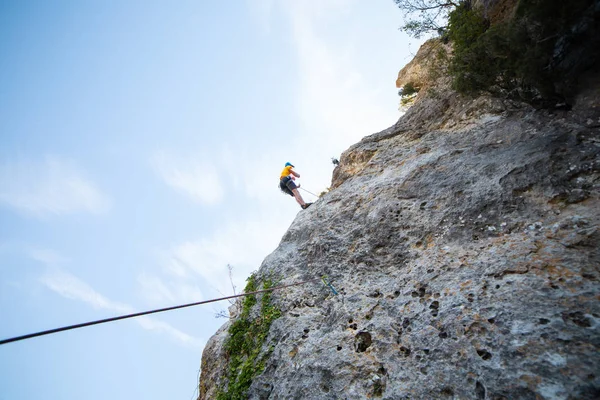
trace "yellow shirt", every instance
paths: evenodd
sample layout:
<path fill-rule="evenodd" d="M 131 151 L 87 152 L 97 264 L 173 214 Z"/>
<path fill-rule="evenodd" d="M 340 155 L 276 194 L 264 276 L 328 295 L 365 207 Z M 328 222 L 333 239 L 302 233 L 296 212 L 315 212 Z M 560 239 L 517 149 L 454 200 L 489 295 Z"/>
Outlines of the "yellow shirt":
<path fill-rule="evenodd" d="M 292 166 L 286 166 L 281 173 L 280 178 L 281 179 L 290 175 L 291 173 Z"/>

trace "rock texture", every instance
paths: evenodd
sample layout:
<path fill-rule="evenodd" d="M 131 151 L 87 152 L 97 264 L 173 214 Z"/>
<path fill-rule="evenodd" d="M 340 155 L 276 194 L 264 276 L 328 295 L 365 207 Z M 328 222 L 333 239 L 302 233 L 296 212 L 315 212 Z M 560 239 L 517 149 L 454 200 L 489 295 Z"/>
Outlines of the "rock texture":
<path fill-rule="evenodd" d="M 432 68 L 435 67 L 441 68 L 437 59 L 437 54 L 441 49 L 447 52 L 451 52 L 451 47 L 442 43 L 439 39 L 431 39 L 423 44 L 415 56 L 399 73 L 396 82 L 396 87 L 401 88 L 405 85 L 410 83 L 416 88 L 423 89 L 429 87 L 432 83 Z"/>
<path fill-rule="evenodd" d="M 600 116 L 597 74 L 586 77 L 585 88 L 571 111 L 542 111 L 520 104 L 483 97 L 473 100 L 462 99 L 449 91 L 421 98 L 395 126 L 365 138 L 343 154 L 333 176 L 332 190 L 299 214 L 275 251 L 260 266 L 258 277 L 271 277 L 283 284 L 328 275 L 340 295 L 335 295 L 321 282 L 274 292 L 273 298 L 283 315 L 273 323 L 263 352 L 272 351 L 263 373 L 254 379 L 247 394 L 249 399 L 600 399 Z M 203 354 L 200 399 L 213 399 L 218 388 L 227 386 L 227 357 L 222 346 L 228 323 L 209 342 Z"/>

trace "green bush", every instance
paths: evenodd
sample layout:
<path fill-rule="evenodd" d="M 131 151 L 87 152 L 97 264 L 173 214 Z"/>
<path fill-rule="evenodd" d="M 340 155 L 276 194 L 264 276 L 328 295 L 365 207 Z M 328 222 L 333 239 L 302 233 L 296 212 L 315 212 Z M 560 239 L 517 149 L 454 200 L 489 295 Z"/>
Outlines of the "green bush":
<path fill-rule="evenodd" d="M 420 88 L 415 86 L 412 82 L 408 82 L 399 90 L 398 94 L 400 95 L 401 99 L 400 101 L 402 106 L 405 106 L 414 101 L 415 96 L 420 90 Z"/>
<path fill-rule="evenodd" d="M 399 91 L 399 95 L 403 97 L 411 96 L 412 95 L 419 92 L 420 88 L 413 86 L 415 85 L 411 82 L 407 82 Z"/>
<path fill-rule="evenodd" d="M 469 1 L 463 1 L 450 13 L 447 34 L 453 45 L 453 54 L 450 60 L 448 70 L 451 75 L 454 89 L 465 94 L 486 91 L 531 102 L 537 99 L 551 98 L 559 96 L 555 91 L 555 85 L 561 78 L 561 71 L 557 71 L 552 64 L 556 41 L 569 32 L 571 26 L 577 19 L 589 4 L 589 0 L 576 0 L 572 2 L 560 2 L 552 0 L 522 0 L 518 3 L 513 20 L 490 27 L 488 22 L 479 11 L 472 8 Z"/>
<path fill-rule="evenodd" d="M 492 59 L 487 54 L 488 49 L 483 44 L 481 38 L 490 25 L 480 13 L 472 8 L 469 2 L 463 2 L 449 14 L 448 37 L 453 44 L 453 54 L 450 60 L 449 71 L 453 78 L 453 88 L 462 93 L 470 93 L 485 89 L 494 84 L 497 72 L 495 68 L 490 68 L 489 63 Z"/>

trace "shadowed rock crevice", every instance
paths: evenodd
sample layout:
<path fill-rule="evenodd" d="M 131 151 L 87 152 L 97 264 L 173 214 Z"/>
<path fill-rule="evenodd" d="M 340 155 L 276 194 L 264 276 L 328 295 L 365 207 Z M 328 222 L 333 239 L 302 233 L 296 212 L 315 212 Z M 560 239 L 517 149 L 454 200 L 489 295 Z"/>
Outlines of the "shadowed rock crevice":
<path fill-rule="evenodd" d="M 361 353 L 364 352 L 371 346 L 372 342 L 372 338 L 370 333 L 368 332 L 360 332 L 356 335 L 355 340 L 355 349 L 357 353 Z"/>

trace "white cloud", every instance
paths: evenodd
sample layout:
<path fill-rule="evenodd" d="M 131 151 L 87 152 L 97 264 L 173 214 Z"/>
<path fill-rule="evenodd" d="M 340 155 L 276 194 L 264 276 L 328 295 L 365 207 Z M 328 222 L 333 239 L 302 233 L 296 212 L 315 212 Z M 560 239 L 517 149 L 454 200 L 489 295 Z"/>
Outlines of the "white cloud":
<path fill-rule="evenodd" d="M 162 279 L 155 275 L 144 272 L 138 276 L 138 283 L 140 287 L 142 295 L 150 304 L 157 304 L 168 305 L 165 303 L 174 304 L 188 303 L 200 301 L 204 298 L 201 291 L 195 284 L 189 282 L 194 280 L 189 278 L 183 279 L 181 275 L 167 270 L 167 277 Z"/>
<path fill-rule="evenodd" d="M 66 298 L 86 303 L 96 309 L 100 309 L 109 310 L 121 314 L 128 314 L 137 312 L 134 308 L 126 304 L 115 302 L 103 296 L 86 283 L 73 275 L 63 270 L 56 268 L 51 268 L 39 279 L 42 283 L 51 290 Z M 164 322 L 156 320 L 150 317 L 145 316 L 143 317 L 138 317 L 134 319 L 140 326 L 147 330 L 162 332 L 167 334 L 181 343 L 195 347 L 202 347 L 204 342 L 181 331 Z"/>
<path fill-rule="evenodd" d="M 49 249 L 35 248 L 29 248 L 28 253 L 29 257 L 37 261 L 49 266 L 55 266 L 63 263 L 69 261 L 57 252 L 53 250 Z"/>
<path fill-rule="evenodd" d="M 88 180 L 83 172 L 72 163 L 56 157 L 47 157 L 42 162 L 34 162 L 25 160 L 11 161 L 5 161 L 0 167 L 0 203 L 31 215 L 40 216 L 51 214 L 60 215 L 81 212 L 88 212 L 98 214 L 107 212 L 111 205 L 110 199 L 97 188 L 95 184 Z"/>
<path fill-rule="evenodd" d="M 200 348 L 204 347 L 205 344 L 203 340 L 196 338 L 185 333 L 162 321 L 151 318 L 146 316 L 136 318 L 136 320 L 144 329 L 156 331 L 165 333 L 169 335 L 179 341 L 179 342 L 192 347 Z"/>
<path fill-rule="evenodd" d="M 223 197 L 224 192 L 217 169 L 213 164 L 196 160 L 188 159 L 187 160 L 164 153 L 160 153 L 153 158 L 152 163 L 157 173 L 166 184 L 187 195 L 197 202 L 210 205 L 218 203 Z M 201 159 L 207 159 L 209 158 L 197 157 Z"/>
<path fill-rule="evenodd" d="M 82 301 L 97 309 L 106 309 L 122 313 L 130 313 L 134 312 L 133 308 L 124 304 L 113 302 L 98 293 L 86 283 L 73 275 L 60 269 L 52 269 L 47 271 L 40 279 L 43 284 L 50 289 L 64 297 L 69 299 Z"/>
<path fill-rule="evenodd" d="M 286 228 L 282 217 L 273 211 L 266 214 L 253 216 L 245 220 L 231 221 L 209 237 L 184 242 L 174 246 L 166 252 L 165 268 L 190 277 L 198 276 L 219 293 L 226 295 L 233 294 L 227 268 L 228 264 L 233 266 L 233 280 L 238 290 L 243 289 L 245 278 L 253 271 L 258 269 L 262 261 L 267 254 L 275 249 Z"/>
<path fill-rule="evenodd" d="M 143 273 L 138 276 L 138 282 L 142 289 L 144 296 L 149 301 L 153 303 L 157 303 L 165 299 L 173 304 L 175 301 L 175 297 L 171 290 L 157 277 L 146 273 Z"/>

